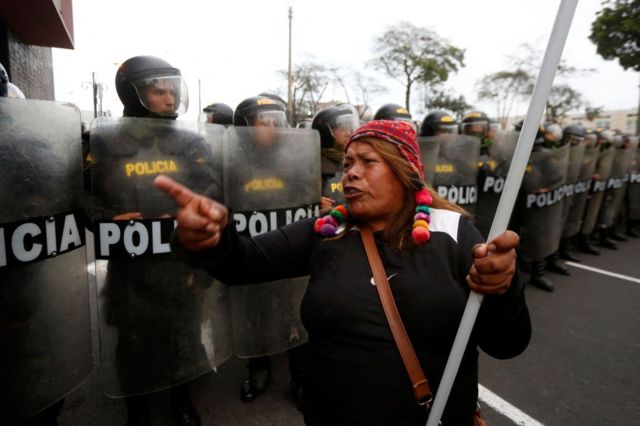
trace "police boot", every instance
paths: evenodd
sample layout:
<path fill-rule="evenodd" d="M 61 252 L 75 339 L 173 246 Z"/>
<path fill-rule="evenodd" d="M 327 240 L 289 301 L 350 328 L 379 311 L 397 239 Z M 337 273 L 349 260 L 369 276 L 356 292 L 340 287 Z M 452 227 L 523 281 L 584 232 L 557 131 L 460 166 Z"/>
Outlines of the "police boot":
<path fill-rule="evenodd" d="M 610 227 L 612 228 L 609 228 L 610 232 L 609 235 L 612 240 L 620 242 L 628 242 L 628 238 L 625 237 L 622 233 L 618 232 L 617 231 L 614 227 Z"/>
<path fill-rule="evenodd" d="M 541 289 L 549 292 L 553 292 L 554 288 L 552 283 L 549 278 L 546 277 L 544 272 L 545 266 L 545 260 L 537 260 L 530 263 L 531 273 L 529 281 L 529 284 L 533 285 Z"/>
<path fill-rule="evenodd" d="M 559 252 L 556 252 L 546 258 L 546 269 L 552 272 L 564 275 L 570 275 L 569 268 L 561 261 L 560 257 Z"/>
<path fill-rule="evenodd" d="M 635 238 L 640 238 L 640 234 L 637 229 L 638 224 L 640 224 L 640 221 L 636 220 L 628 220 L 625 234 L 630 237 Z"/>
<path fill-rule="evenodd" d="M 561 258 L 565 260 L 576 262 L 581 262 L 581 260 L 574 255 L 570 250 L 571 246 L 570 244 L 571 242 L 570 238 L 563 238 L 560 240 L 560 244 L 558 253 Z"/>
<path fill-rule="evenodd" d="M 247 364 L 247 368 L 249 369 L 249 377 L 243 384 L 241 390 L 241 400 L 244 402 L 250 402 L 256 399 L 260 394 L 265 392 L 270 385 L 271 375 L 271 365 L 269 357 L 260 357 L 256 358 L 250 358 Z"/>
<path fill-rule="evenodd" d="M 578 250 L 584 253 L 595 255 L 599 255 L 601 254 L 599 250 L 594 247 L 591 243 L 588 235 L 580 234 L 578 238 Z"/>
<path fill-rule="evenodd" d="M 607 248 L 612 250 L 616 250 L 618 249 L 617 245 L 614 241 L 609 238 L 609 230 L 610 229 L 602 227 L 598 232 L 598 245 L 601 247 Z"/>
<path fill-rule="evenodd" d="M 201 420 L 196 409 L 191 400 L 189 393 L 189 387 L 187 382 L 170 389 L 170 402 L 175 426 L 201 426 Z"/>
<path fill-rule="evenodd" d="M 303 387 L 306 364 L 306 343 L 288 351 L 289 365 L 289 370 L 291 379 L 290 384 L 290 394 L 296 407 L 299 411 L 303 411 Z"/>

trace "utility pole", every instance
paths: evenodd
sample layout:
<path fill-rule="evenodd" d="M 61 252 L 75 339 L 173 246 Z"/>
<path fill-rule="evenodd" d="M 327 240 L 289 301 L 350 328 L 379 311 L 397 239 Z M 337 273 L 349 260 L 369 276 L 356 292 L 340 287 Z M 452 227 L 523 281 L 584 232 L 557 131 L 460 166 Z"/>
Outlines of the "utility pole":
<path fill-rule="evenodd" d="M 292 23 L 293 11 L 291 5 L 288 12 L 289 26 L 289 40 L 288 63 L 288 93 L 287 106 L 289 117 L 289 122 L 294 126 L 295 117 L 293 117 L 292 83 Z"/>
<path fill-rule="evenodd" d="M 94 118 L 97 118 L 97 87 L 95 77 L 95 72 L 92 72 L 92 82 L 93 102 L 94 114 Z"/>

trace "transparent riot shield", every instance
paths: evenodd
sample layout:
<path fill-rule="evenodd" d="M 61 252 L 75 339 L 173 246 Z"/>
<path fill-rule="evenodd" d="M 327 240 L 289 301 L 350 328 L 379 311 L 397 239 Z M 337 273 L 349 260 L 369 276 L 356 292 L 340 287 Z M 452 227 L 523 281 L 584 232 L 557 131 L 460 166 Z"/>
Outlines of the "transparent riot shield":
<path fill-rule="evenodd" d="M 569 153 L 568 166 L 565 187 L 565 197 L 563 201 L 563 210 L 562 221 L 565 225 L 563 231 L 563 236 L 566 236 L 569 213 L 573 206 L 574 197 L 576 194 L 576 186 L 579 182 L 580 173 L 586 149 L 586 145 L 582 143 L 574 145 L 569 145 Z"/>
<path fill-rule="evenodd" d="M 473 215 L 477 198 L 478 190 L 477 186 L 478 164 L 480 149 L 480 139 L 475 137 L 466 135 L 444 135 L 436 137 L 440 140 L 440 147 L 433 177 L 433 188 L 444 198 L 461 206 Z"/>
<path fill-rule="evenodd" d="M 226 288 L 212 279 L 204 270 L 189 267 L 170 252 L 169 237 L 176 224 L 173 218 L 177 207 L 172 199 L 152 186 L 153 178 L 164 173 L 195 191 L 222 200 L 222 163 L 221 146 L 224 127 L 160 119 L 123 118 L 118 119 L 98 119 L 91 130 L 88 162 L 91 184 L 90 209 L 95 241 L 96 259 L 108 260 L 105 271 L 96 270 L 99 304 L 101 358 L 104 392 L 111 397 L 131 396 L 160 390 L 198 377 L 224 362 L 231 354 L 230 314 Z"/>
<path fill-rule="evenodd" d="M 342 163 L 337 163 L 327 158 L 322 157 L 321 162 L 322 188 L 321 192 L 322 196 L 330 198 L 335 201 L 335 205 L 344 204 L 346 201 L 343 190 L 342 183 L 343 172 Z"/>
<path fill-rule="evenodd" d="M 418 142 L 421 152 L 425 175 L 425 182 L 430 186 L 435 189 L 434 180 L 435 171 L 442 140 L 446 137 L 419 137 Z"/>
<path fill-rule="evenodd" d="M 616 149 L 616 154 L 612 166 L 610 175 L 607 181 L 607 187 L 598 220 L 600 226 L 608 228 L 614 225 L 617 217 L 623 206 L 627 184 L 630 178 L 629 173 L 636 155 L 637 141 L 633 141 L 632 143 L 624 147 Z"/>
<path fill-rule="evenodd" d="M 628 195 L 628 219 L 634 221 L 640 221 L 640 149 L 637 149 L 634 161 L 633 161 L 629 176 Z"/>
<path fill-rule="evenodd" d="M 544 149 L 531 153 L 521 188 L 521 205 L 520 248 L 524 261 L 541 260 L 553 253 L 558 249 L 563 227 L 562 219 L 565 184 L 569 154 L 569 145 L 550 150 Z"/>
<path fill-rule="evenodd" d="M 83 382 L 92 370 L 90 317 L 83 214 L 82 157 L 79 110 L 73 105 L 42 101 L 0 98 L 0 384 L 0 424 L 12 424 L 40 412 L 63 398 Z"/>
<path fill-rule="evenodd" d="M 318 133 L 308 129 L 259 128 L 230 128 L 225 133 L 223 149 L 224 157 L 224 183 L 225 205 L 232 210 L 237 230 L 240 234 L 254 236 L 304 218 L 317 215 L 320 196 L 320 145 Z M 308 277 L 243 286 L 234 286 L 229 288 L 232 304 L 234 353 L 241 357 L 253 357 L 282 352 L 304 343 L 308 337 L 299 316 L 300 303 L 305 292 Z"/>
<path fill-rule="evenodd" d="M 492 144 L 488 148 L 486 152 L 481 152 L 478 163 L 478 197 L 475 209 L 474 223 L 482 235 L 487 238 L 495 215 L 518 139 L 520 133 L 513 131 L 497 132 Z"/>
<path fill-rule="evenodd" d="M 596 146 L 585 148 L 583 155 L 577 179 L 573 186 L 573 195 L 569 204 L 568 212 L 565 221 L 563 236 L 567 238 L 577 235 L 580 231 L 583 221 L 584 214 L 592 184 L 592 178 L 595 172 L 599 148 Z"/>
<path fill-rule="evenodd" d="M 612 146 L 608 148 L 598 152 L 598 159 L 592 181 L 591 193 L 585 209 L 584 218 L 581 230 L 582 235 L 588 235 L 592 233 L 597 222 L 599 211 L 603 201 L 609 176 L 610 176 L 616 152 L 616 148 Z"/>

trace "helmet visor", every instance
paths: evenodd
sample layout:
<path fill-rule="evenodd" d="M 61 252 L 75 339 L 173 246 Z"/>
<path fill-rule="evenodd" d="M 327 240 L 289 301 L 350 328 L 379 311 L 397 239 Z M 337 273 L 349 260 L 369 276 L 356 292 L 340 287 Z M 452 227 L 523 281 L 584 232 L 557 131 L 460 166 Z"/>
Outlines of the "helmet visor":
<path fill-rule="evenodd" d="M 336 120 L 335 125 L 331 127 L 331 133 L 335 138 L 335 132 L 348 132 L 350 136 L 359 126 L 359 120 L 357 116 L 353 114 L 345 114 L 337 117 Z"/>
<path fill-rule="evenodd" d="M 269 110 L 265 111 L 259 111 L 249 118 L 249 122 L 246 125 L 257 127 L 288 127 L 286 116 L 284 112 L 277 110 Z"/>
<path fill-rule="evenodd" d="M 14 84 L 10 83 L 6 83 L 5 88 L 5 90 L 0 90 L 0 94 L 1 94 L 6 97 L 11 98 L 20 99 L 24 99 L 26 98 L 22 91 L 16 86 Z M 5 94 L 1 92 L 6 92 L 6 94 Z"/>
<path fill-rule="evenodd" d="M 461 130 L 462 134 L 474 136 L 482 138 L 487 135 L 489 124 L 485 121 L 478 121 L 480 122 L 462 123 Z"/>
<path fill-rule="evenodd" d="M 187 111 L 188 105 L 188 92 L 185 80 L 180 76 L 173 75 L 171 76 L 157 76 L 139 79 L 132 82 L 141 103 L 146 109 L 160 116 L 174 117 Z"/>
<path fill-rule="evenodd" d="M 569 135 L 568 142 L 571 146 L 577 145 L 583 143 L 584 139 L 584 137 L 579 136 L 575 135 L 571 134 L 573 135 Z"/>
<path fill-rule="evenodd" d="M 557 124 L 552 124 L 545 127 L 544 132 L 544 137 L 545 141 L 549 142 L 556 143 L 560 142 L 562 138 L 562 131 L 561 127 Z"/>

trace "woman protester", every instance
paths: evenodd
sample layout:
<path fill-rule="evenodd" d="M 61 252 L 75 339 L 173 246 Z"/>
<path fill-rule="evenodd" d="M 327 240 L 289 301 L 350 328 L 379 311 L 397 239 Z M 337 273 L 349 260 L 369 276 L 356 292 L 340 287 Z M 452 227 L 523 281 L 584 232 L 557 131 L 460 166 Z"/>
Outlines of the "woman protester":
<path fill-rule="evenodd" d="M 408 374 L 384 313 L 372 273 L 361 237 L 373 234 L 401 319 L 431 389 L 438 387 L 470 289 L 486 296 L 471 339 L 464 356 L 442 420 L 444 425 L 470 425 L 474 422 L 478 391 L 478 346 L 489 355 L 501 359 L 517 356 L 528 346 L 531 328 L 522 286 L 516 275 L 515 247 L 518 243 L 518 234 L 508 231 L 486 244 L 459 207 L 443 199 L 423 183 L 423 167 L 414 129 L 407 122 L 373 121 L 355 131 L 345 146 L 343 187 L 348 206 L 338 206 L 323 218 L 298 222 L 254 238 L 238 237 L 225 206 L 195 193 L 166 177 L 157 177 L 155 185 L 175 198 L 181 207 L 177 215 L 178 227 L 174 237 L 174 249 L 183 253 L 187 260 L 204 268 L 226 284 L 244 284 L 307 275 L 311 277 L 301 308 L 302 319 L 309 334 L 308 371 L 305 377 L 304 413 L 306 425 L 424 425 L 428 412 L 416 400 Z"/>

